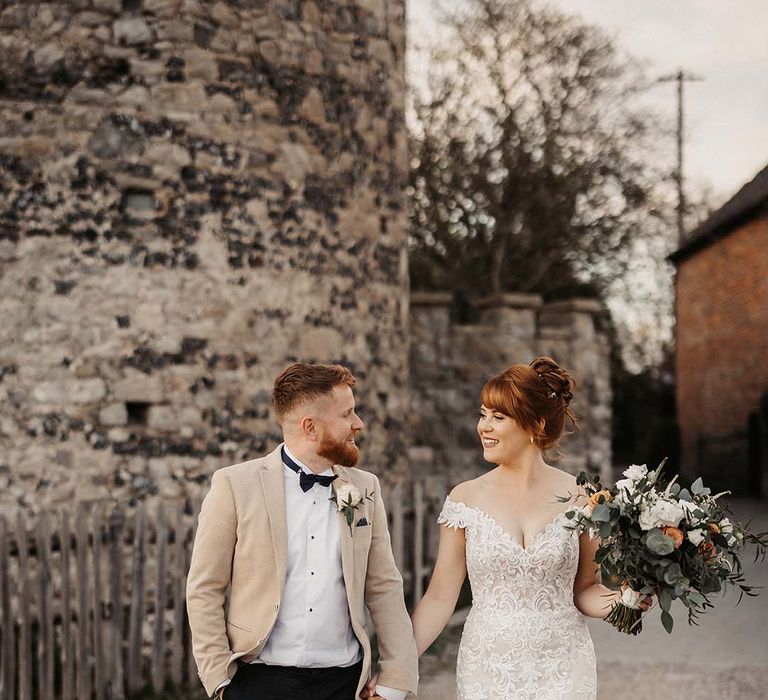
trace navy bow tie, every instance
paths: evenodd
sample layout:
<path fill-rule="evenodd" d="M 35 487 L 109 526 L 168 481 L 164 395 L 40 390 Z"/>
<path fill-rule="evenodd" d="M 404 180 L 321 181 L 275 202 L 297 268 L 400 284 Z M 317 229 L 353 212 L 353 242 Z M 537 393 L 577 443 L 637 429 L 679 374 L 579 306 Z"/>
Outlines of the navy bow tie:
<path fill-rule="evenodd" d="M 281 456 L 284 464 L 293 471 L 299 474 L 299 484 L 303 492 L 309 491 L 316 482 L 321 486 L 327 487 L 338 477 L 335 475 L 317 475 L 313 473 L 308 473 L 301 469 L 301 467 L 287 455 L 284 446 L 281 450 Z"/>

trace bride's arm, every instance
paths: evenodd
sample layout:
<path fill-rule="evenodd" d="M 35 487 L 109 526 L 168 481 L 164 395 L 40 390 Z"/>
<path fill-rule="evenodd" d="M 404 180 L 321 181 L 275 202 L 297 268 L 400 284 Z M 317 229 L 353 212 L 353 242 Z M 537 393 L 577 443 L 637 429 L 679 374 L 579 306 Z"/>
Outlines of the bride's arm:
<path fill-rule="evenodd" d="M 465 539 L 464 529 L 441 526 L 438 554 L 437 559 L 428 589 L 414 611 L 412 618 L 414 635 L 419 657 L 427 649 L 443 630 L 454 611 L 463 582 L 466 576 Z"/>
<path fill-rule="evenodd" d="M 601 583 L 600 578 L 599 568 L 595 561 L 595 556 L 599 543 L 599 539 L 590 539 L 587 533 L 582 533 L 580 537 L 580 550 L 578 568 L 574 583 L 574 602 L 579 611 L 586 616 L 598 618 L 604 618 L 609 614 L 613 606 L 620 601 L 621 594 L 608 588 Z"/>

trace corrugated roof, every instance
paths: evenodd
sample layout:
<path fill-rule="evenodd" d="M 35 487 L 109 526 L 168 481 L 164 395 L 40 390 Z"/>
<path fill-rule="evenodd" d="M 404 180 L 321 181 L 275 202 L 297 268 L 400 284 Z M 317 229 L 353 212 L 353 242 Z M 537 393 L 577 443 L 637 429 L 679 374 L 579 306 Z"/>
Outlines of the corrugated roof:
<path fill-rule="evenodd" d="M 756 175 L 754 179 L 742 187 L 736 194 L 699 226 L 693 230 L 681 247 L 668 257 L 676 265 L 719 238 L 727 235 L 738 227 L 752 220 L 763 213 L 768 213 L 768 165 Z"/>

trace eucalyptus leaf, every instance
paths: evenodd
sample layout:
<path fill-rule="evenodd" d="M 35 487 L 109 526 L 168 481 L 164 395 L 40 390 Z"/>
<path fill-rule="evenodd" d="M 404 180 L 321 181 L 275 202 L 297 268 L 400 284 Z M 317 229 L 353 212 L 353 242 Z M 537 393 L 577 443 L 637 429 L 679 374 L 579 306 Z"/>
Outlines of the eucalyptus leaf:
<path fill-rule="evenodd" d="M 698 477 L 691 486 L 691 490 L 693 494 L 697 495 L 701 494 L 704 489 L 702 477 Z"/>
<path fill-rule="evenodd" d="M 673 563 L 665 570 L 663 578 L 665 582 L 669 584 L 673 584 L 679 581 L 683 577 L 681 568 L 678 563 Z"/>
<path fill-rule="evenodd" d="M 646 546 L 655 553 L 663 556 L 672 553 L 674 550 L 674 540 L 666 535 L 658 528 L 653 528 L 648 534 L 646 538 Z"/>
<path fill-rule="evenodd" d="M 691 494 L 688 489 L 682 488 L 677 495 L 678 495 L 678 499 L 683 501 L 692 502 L 693 498 Z"/>
<path fill-rule="evenodd" d="M 661 621 L 666 631 L 671 634 L 673 627 L 674 622 L 672 616 L 666 611 L 662 611 L 661 617 Z"/>
<path fill-rule="evenodd" d="M 591 515 L 591 520 L 594 522 L 606 522 L 610 520 L 610 509 L 605 503 L 601 503 L 596 505 Z"/>
<path fill-rule="evenodd" d="M 664 612 L 669 612 L 673 598 L 669 590 L 664 587 L 660 592 L 658 597 L 660 606 Z"/>

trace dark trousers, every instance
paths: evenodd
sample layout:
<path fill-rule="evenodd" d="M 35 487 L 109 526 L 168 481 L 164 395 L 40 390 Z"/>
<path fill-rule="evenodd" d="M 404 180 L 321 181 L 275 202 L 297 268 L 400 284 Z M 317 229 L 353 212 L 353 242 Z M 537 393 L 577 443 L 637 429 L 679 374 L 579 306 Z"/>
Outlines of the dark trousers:
<path fill-rule="evenodd" d="M 240 663 L 231 683 L 225 689 L 224 700 L 356 700 L 355 692 L 362 672 L 362 660 L 352 666 L 348 667 L 314 668 L 302 668 Z"/>

